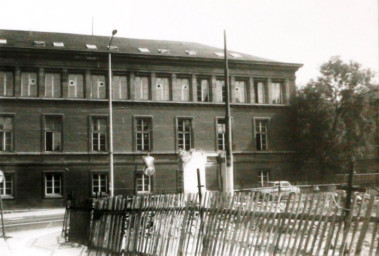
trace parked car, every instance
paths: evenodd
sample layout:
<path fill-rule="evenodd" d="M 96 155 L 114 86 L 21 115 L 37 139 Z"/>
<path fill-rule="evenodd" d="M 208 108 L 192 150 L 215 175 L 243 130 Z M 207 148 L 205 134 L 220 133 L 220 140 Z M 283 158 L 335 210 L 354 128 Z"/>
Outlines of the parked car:
<path fill-rule="evenodd" d="M 275 181 L 271 182 L 267 182 L 269 186 L 260 188 L 253 189 L 253 191 L 258 191 L 264 193 L 271 193 L 269 194 L 276 193 L 286 194 L 295 193 L 300 193 L 300 188 L 296 186 L 290 184 L 290 182 L 286 181 Z"/>

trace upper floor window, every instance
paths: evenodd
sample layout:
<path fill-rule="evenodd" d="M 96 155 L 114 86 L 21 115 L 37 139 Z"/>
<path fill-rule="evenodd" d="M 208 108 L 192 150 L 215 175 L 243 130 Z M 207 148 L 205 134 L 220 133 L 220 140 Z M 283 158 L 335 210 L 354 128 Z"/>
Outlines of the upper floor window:
<path fill-rule="evenodd" d="M 45 145 L 44 150 L 47 151 L 61 151 L 62 149 L 62 117 L 60 116 L 45 116 L 44 136 Z"/>
<path fill-rule="evenodd" d="M 36 97 L 38 96 L 37 73 L 33 72 L 22 72 L 21 75 L 21 96 L 26 97 Z"/>
<path fill-rule="evenodd" d="M 152 134 L 152 119 L 150 118 L 136 118 L 135 123 L 135 130 L 136 150 L 139 151 L 151 151 L 152 147 L 151 142 L 152 142 L 151 138 Z"/>
<path fill-rule="evenodd" d="M 268 102 L 267 97 L 268 99 L 267 92 L 267 85 L 265 81 L 255 81 L 254 84 L 255 99 L 255 103 L 264 104 L 265 104 Z"/>
<path fill-rule="evenodd" d="M 8 72 L 0 71 L 0 96 L 12 96 L 14 95 L 13 88 L 14 83 L 13 80 L 13 74 L 12 72 Z"/>
<path fill-rule="evenodd" d="M 178 94 L 176 98 L 177 99 L 178 99 L 181 101 L 189 101 L 190 99 L 190 80 L 187 78 L 177 78 L 176 81 L 176 90 L 175 90 Z"/>
<path fill-rule="evenodd" d="M 226 126 L 225 119 L 223 118 L 219 118 L 218 117 L 216 126 L 217 136 L 217 149 L 220 150 L 225 150 L 225 146 L 226 140 L 225 138 L 226 134 Z"/>
<path fill-rule="evenodd" d="M 226 92 L 225 81 L 220 79 L 221 80 L 216 80 L 216 102 L 226 102 Z"/>
<path fill-rule="evenodd" d="M 0 117 L 0 143 L 1 143 L 0 147 L 0 151 L 8 151 L 8 152 L 13 150 L 13 117 L 1 116 Z"/>
<path fill-rule="evenodd" d="M 91 75 L 91 80 L 92 98 L 95 99 L 105 99 L 106 97 L 106 87 L 105 76 L 101 75 Z"/>
<path fill-rule="evenodd" d="M 82 74 L 69 74 L 68 77 L 68 97 L 71 98 L 83 98 L 84 96 L 84 79 Z"/>
<path fill-rule="evenodd" d="M 48 197 L 62 197 L 63 193 L 63 180 L 62 173 L 45 173 L 44 176 L 45 192 L 45 196 Z"/>
<path fill-rule="evenodd" d="M 247 102 L 246 91 L 246 81 L 242 81 L 244 80 L 240 81 L 235 81 L 235 94 L 234 92 L 235 98 L 235 102 L 240 103 L 245 103 Z"/>
<path fill-rule="evenodd" d="M 136 172 L 136 183 L 135 181 L 136 186 L 136 190 L 137 194 L 147 194 L 151 193 L 151 176 L 148 176 L 143 173 L 144 172 Z"/>
<path fill-rule="evenodd" d="M 170 92 L 169 83 L 169 78 L 165 77 L 157 77 L 155 80 L 155 89 L 156 95 L 155 99 L 158 100 L 168 101 L 170 99 L 169 96 L 169 90 Z"/>
<path fill-rule="evenodd" d="M 267 119 L 264 119 L 260 120 L 255 120 L 255 133 L 256 145 L 256 149 L 260 151 L 267 150 L 268 148 L 267 144 L 268 134 L 268 121 Z"/>
<path fill-rule="evenodd" d="M 61 83 L 60 74 L 58 73 L 46 73 L 45 76 L 45 97 L 52 98 L 60 98 L 61 96 Z"/>
<path fill-rule="evenodd" d="M 136 76 L 135 79 L 134 83 L 134 87 L 135 99 L 138 100 L 149 100 L 149 78 L 146 76 Z"/>
<path fill-rule="evenodd" d="M 0 193 L 2 197 L 7 198 L 13 197 L 14 185 L 14 175 L 9 173 L 4 173 L 4 179 L 2 183 L 0 183 Z"/>
<path fill-rule="evenodd" d="M 180 150 L 184 150 L 189 151 L 192 147 L 192 119 L 186 118 L 178 118 L 177 123 L 177 144 L 178 142 L 177 148 Z"/>
<path fill-rule="evenodd" d="M 103 193 L 107 193 L 108 191 L 108 174 L 106 173 L 93 173 L 92 176 L 92 180 L 91 189 L 92 195 L 100 195 Z"/>
<path fill-rule="evenodd" d="M 107 118 L 105 117 L 92 117 L 91 122 L 92 120 L 91 125 L 92 151 L 106 151 L 107 149 L 108 132 L 107 129 Z"/>
<path fill-rule="evenodd" d="M 112 86 L 112 95 L 113 99 L 117 100 L 121 100 L 129 98 L 128 97 L 127 78 L 126 76 L 121 76 L 115 75 L 114 77 L 113 75 Z"/>
<path fill-rule="evenodd" d="M 271 84 L 271 88 L 272 94 L 271 92 L 272 97 L 271 102 L 273 104 L 283 104 L 284 102 L 283 98 L 284 94 L 283 91 L 284 93 L 283 87 L 284 87 L 282 82 L 272 82 Z"/>
<path fill-rule="evenodd" d="M 202 102 L 209 102 L 210 100 L 210 93 L 209 80 L 207 79 L 199 79 L 197 85 L 197 101 Z"/>

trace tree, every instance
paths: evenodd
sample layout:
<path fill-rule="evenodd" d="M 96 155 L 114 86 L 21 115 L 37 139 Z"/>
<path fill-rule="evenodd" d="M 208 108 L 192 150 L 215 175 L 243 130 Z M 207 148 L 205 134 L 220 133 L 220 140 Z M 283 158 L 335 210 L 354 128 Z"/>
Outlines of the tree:
<path fill-rule="evenodd" d="M 297 147 L 299 160 L 303 167 L 308 163 L 308 165 L 318 169 L 319 178 L 325 180 L 338 172 L 345 171 L 354 166 L 355 160 L 362 156 L 368 145 L 369 141 L 369 137 L 373 131 L 375 119 L 369 113 L 368 92 L 374 88 L 370 81 L 374 74 L 368 69 L 363 69 L 359 63 L 352 61 L 345 63 L 338 57 L 332 57 L 330 60 L 321 66 L 320 71 L 321 75 L 315 80 L 311 80 L 305 87 L 298 91 L 297 97 L 298 137 Z"/>

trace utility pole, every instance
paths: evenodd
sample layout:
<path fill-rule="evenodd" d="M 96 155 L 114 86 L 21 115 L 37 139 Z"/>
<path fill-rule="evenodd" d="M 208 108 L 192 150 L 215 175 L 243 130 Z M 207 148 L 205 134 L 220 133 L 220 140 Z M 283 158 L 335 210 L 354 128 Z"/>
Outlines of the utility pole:
<path fill-rule="evenodd" d="M 226 32 L 224 29 L 224 72 L 226 97 L 225 101 L 225 126 L 226 132 L 225 137 L 226 143 L 225 147 L 226 151 L 226 165 L 224 169 L 223 176 L 223 192 L 232 193 L 234 192 L 234 179 L 233 174 L 234 170 L 233 165 L 232 142 L 232 136 L 230 106 L 230 93 L 231 93 L 230 89 L 229 76 L 228 59 L 228 55 L 226 39 Z"/>

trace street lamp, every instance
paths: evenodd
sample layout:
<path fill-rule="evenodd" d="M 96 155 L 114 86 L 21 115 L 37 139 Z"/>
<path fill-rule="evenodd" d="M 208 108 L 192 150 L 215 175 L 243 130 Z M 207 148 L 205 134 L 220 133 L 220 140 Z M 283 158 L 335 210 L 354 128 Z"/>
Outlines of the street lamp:
<path fill-rule="evenodd" d="M 108 88 L 109 108 L 109 158 L 110 180 L 110 196 L 113 197 L 114 195 L 114 177 L 113 150 L 113 115 L 112 98 L 113 94 L 112 89 L 112 78 L 111 57 L 111 46 L 112 40 L 114 36 L 117 32 L 117 30 L 113 30 L 112 33 L 108 46 L 109 53 L 108 54 L 108 74 L 109 84 Z"/>

